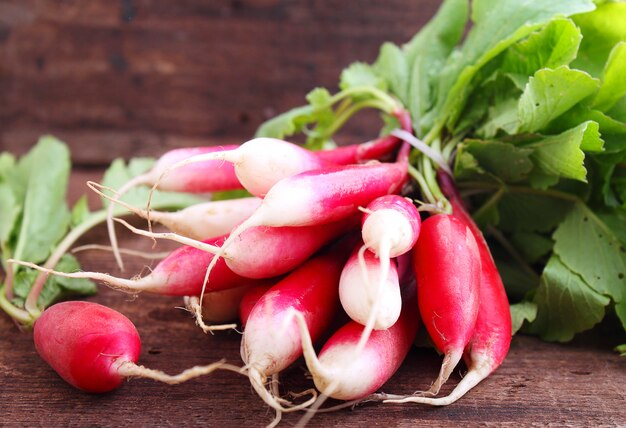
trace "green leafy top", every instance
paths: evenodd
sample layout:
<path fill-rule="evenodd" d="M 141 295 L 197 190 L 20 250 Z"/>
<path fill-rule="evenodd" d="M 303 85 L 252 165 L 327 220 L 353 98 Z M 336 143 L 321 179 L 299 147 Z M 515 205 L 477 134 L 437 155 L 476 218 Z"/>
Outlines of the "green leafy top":
<path fill-rule="evenodd" d="M 383 44 L 378 59 L 371 65 L 360 62 L 350 65 L 342 74 L 337 95 L 324 92 L 326 101 L 357 87 L 361 94 L 349 97 L 349 105 L 372 99 L 368 89 L 389 94 L 411 114 L 415 134 L 452 161 L 458 186 L 469 194 L 476 221 L 493 231 L 500 244 L 492 247 L 511 298 L 515 327 L 550 340 L 564 341 L 600 322 L 606 311 L 613 310 L 626 328 L 624 253 L 626 222 L 626 18 L 626 3 L 583 0 L 473 0 L 445 0 L 432 20 L 405 45 Z M 300 131 L 312 136 L 306 126 L 316 122 L 330 141 L 348 104 L 329 111 L 328 104 L 309 100 L 309 104 L 279 116 L 261 127 L 262 133 L 281 122 L 280 136 Z M 442 201 L 434 176 L 436 165 L 416 153 L 412 157 L 423 195 Z M 389 110 L 381 109 L 386 123 L 392 123 Z M 462 41 L 469 15 L 472 25 Z"/>

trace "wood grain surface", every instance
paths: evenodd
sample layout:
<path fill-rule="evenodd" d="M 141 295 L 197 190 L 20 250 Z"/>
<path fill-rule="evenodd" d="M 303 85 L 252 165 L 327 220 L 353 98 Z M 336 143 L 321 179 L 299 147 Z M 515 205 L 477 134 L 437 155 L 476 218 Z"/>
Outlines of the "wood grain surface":
<path fill-rule="evenodd" d="M 0 149 L 23 154 L 42 133 L 56 134 L 70 145 L 76 167 L 70 185 L 71 201 L 87 191 L 83 183 L 88 179 L 99 180 L 104 166 L 116 157 L 153 156 L 182 145 L 223 144 L 248 140 L 260 122 L 283 110 L 301 104 L 307 91 L 317 85 L 335 88 L 339 71 L 354 60 L 373 61 L 382 41 L 404 42 L 435 13 L 437 0 L 207 0 L 57 0 L 0 0 Z M 531 337 L 516 336 L 504 365 L 460 401 L 444 409 L 413 405 L 368 404 L 334 413 L 316 415 L 309 425 L 322 427 L 405 426 L 626 426 L 626 361 L 610 349 L 626 340 L 600 328 L 565 345 L 545 343 Z M 0 314 L 0 427 L 92 426 L 183 426 L 258 427 L 271 422 L 273 415 L 252 390 L 246 378 L 224 371 L 174 387 L 139 379 L 130 380 L 114 393 L 100 395 L 83 394 L 66 384 L 35 354 L 31 332 L 20 332 L 6 316 Z M 222 358 L 240 365 L 238 332 L 224 332 L 213 336 L 202 333 L 180 307 L 181 299 L 142 295 L 133 298 L 102 286 L 98 295 L 89 299 L 122 311 L 136 324 L 143 340 L 141 364 L 171 373 Z M 427 387 L 439 371 L 440 359 L 432 350 L 415 348 L 383 391 L 391 393 L 408 393 Z M 300 391 L 312 386 L 301 360 L 282 375 L 281 392 Z M 108 253 L 86 252 L 78 255 L 84 269 L 120 274 Z M 344 140 L 370 139 L 375 116 L 365 116 L 352 123 L 343 135 Z M 152 242 L 122 233 L 121 245 L 150 251 Z M 143 260 L 127 258 L 127 277 L 148 271 Z M 85 236 L 80 243 L 108 243 L 103 226 Z M 283 426 L 293 426 L 303 414 L 284 415 Z M 459 368 L 443 392 L 449 391 L 465 368 Z"/>
<path fill-rule="evenodd" d="M 305 94 L 317 85 L 336 89 L 340 71 L 355 60 L 373 62 L 383 41 L 406 42 L 435 12 L 439 0 L 388 0 L 382 1 L 296 0 L 118 0 L 62 1 L 0 0 L 0 149 L 22 153 L 43 133 L 54 134 L 71 145 L 74 162 L 81 165 L 107 165 L 113 157 L 151 156 L 177 146 L 242 142 L 250 138 L 259 124 L 279 112 L 303 104 Z M 368 124 L 373 117 L 367 116 L 352 123 L 346 131 L 346 139 L 369 139 Z"/>

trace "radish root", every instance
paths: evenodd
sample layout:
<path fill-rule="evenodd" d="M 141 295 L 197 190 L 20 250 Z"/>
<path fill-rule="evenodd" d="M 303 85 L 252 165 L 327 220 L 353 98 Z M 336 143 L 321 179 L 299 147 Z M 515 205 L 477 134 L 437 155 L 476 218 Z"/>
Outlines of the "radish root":
<path fill-rule="evenodd" d="M 123 361 L 117 366 L 117 371 L 121 376 L 128 377 L 137 377 L 148 378 L 172 385 L 179 384 L 194 378 L 212 373 L 217 370 L 226 370 L 242 374 L 243 369 L 237 366 L 225 363 L 225 359 L 205 366 L 196 366 L 186 370 L 176 375 L 169 375 L 161 371 L 147 368 L 129 361 Z"/>
<path fill-rule="evenodd" d="M 204 323 L 202 315 L 202 307 L 199 298 L 195 296 L 185 296 L 184 299 L 185 304 L 185 308 L 194 315 L 197 324 L 205 333 L 209 333 L 213 334 L 214 331 L 233 330 L 237 331 L 237 324 L 235 323 L 214 325 L 208 325 Z"/>

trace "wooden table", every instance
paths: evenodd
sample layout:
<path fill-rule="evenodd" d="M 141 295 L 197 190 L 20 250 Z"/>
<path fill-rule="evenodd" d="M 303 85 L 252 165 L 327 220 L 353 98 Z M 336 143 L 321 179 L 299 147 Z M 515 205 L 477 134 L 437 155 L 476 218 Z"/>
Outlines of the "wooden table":
<path fill-rule="evenodd" d="M 535 338 L 522 336 L 515 337 L 509 354 L 502 367 L 458 402 L 446 408 L 429 408 L 424 406 L 368 404 L 334 413 L 316 415 L 310 426 L 429 426 L 490 425 L 617 426 L 626 424 L 626 361 L 610 349 L 625 340 L 601 328 L 566 345 L 545 343 Z M 262 426 L 271 421 L 273 415 L 253 392 L 247 379 L 231 372 L 219 372 L 176 387 L 141 379 L 131 380 L 116 392 L 102 395 L 88 395 L 74 389 L 61 380 L 35 353 L 30 332 L 20 332 L 6 316 L 0 316 L 0 400 L 2 412 L 1 426 L 115 426 L 126 425 L 149 426 L 161 425 Z M 140 362 L 146 366 L 174 373 L 194 365 L 205 364 L 224 358 L 239 365 L 239 334 L 233 331 L 207 336 L 197 327 L 187 313 L 177 308 L 182 300 L 142 294 L 135 299 L 102 286 L 98 295 L 89 299 L 105 304 L 126 314 L 136 325 L 142 337 L 143 346 Z M 427 386 L 435 378 L 441 360 L 433 350 L 414 348 L 401 369 L 383 389 L 390 393 L 408 393 Z M 109 254 L 100 252 L 86 252 L 79 255 L 83 268 L 121 275 Z M 282 375 L 283 391 L 301 391 L 313 385 L 306 377 L 304 363 L 299 361 Z M 73 173 L 70 200 L 78 196 L 86 179 L 100 179 L 99 172 Z M 151 250 L 151 241 L 123 233 L 120 240 L 123 247 Z M 105 227 L 99 227 L 85 236 L 80 243 L 107 243 Z M 145 261 L 127 257 L 127 276 L 145 272 Z M 302 414 L 284 415 L 284 426 L 294 425 Z M 449 390 L 460 378 L 461 367 L 443 391 Z"/>
<path fill-rule="evenodd" d="M 315 85 L 335 88 L 339 71 L 354 60 L 373 61 L 382 41 L 405 42 L 435 12 L 438 0 L 342 1 L 227 0 L 214 1 L 121 0 L 62 1 L 0 0 L 0 149 L 23 154 L 43 132 L 58 135 L 70 145 L 76 169 L 71 180 L 70 200 L 85 192 L 85 179 L 100 179 L 103 169 L 114 157 L 155 156 L 169 148 L 183 145 L 220 144 L 245 141 L 264 118 L 302 103 L 304 94 Z M 625 340 L 598 330 L 566 345 L 544 343 L 532 337 L 515 336 L 509 355 L 502 367 L 459 402 L 447 408 L 372 404 L 315 417 L 310 426 L 376 426 L 543 425 L 626 426 L 626 363 L 610 349 Z M 84 394 L 65 384 L 35 353 L 30 332 L 20 332 L 7 317 L 0 314 L 0 426 L 264 426 L 274 415 L 254 394 L 247 379 L 224 371 L 173 388 L 147 380 L 132 380 L 114 393 L 97 396 Z M 136 300 L 101 286 L 99 295 L 90 299 L 124 312 L 137 326 L 144 341 L 140 363 L 171 373 L 224 358 L 235 363 L 239 362 L 239 334 L 232 332 L 206 336 L 180 309 L 181 299 L 140 295 Z M 414 349 L 396 376 L 383 388 L 388 393 L 408 393 L 426 387 L 437 374 L 440 359 L 432 350 Z M 84 269 L 119 274 L 109 254 L 92 252 L 79 254 Z M 284 373 L 282 391 L 300 391 L 312 385 L 305 375 L 302 361 Z M 370 139 L 373 128 L 368 118 L 352 124 L 345 132 L 344 141 Z M 149 249 L 151 242 L 123 234 L 122 246 Z M 81 243 L 107 243 L 102 226 L 81 239 Z M 144 261 L 128 258 L 127 275 L 143 272 Z M 284 415 L 284 426 L 295 425 L 301 414 Z M 444 392 L 460 379 L 457 372 Z"/>

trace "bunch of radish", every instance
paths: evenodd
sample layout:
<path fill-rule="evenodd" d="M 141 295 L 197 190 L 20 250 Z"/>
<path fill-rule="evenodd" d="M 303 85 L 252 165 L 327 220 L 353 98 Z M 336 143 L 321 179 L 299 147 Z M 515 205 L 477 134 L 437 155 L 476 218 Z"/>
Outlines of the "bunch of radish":
<path fill-rule="evenodd" d="M 123 377 L 144 375 L 173 384 L 221 368 L 246 375 L 257 394 L 277 412 L 276 423 L 282 413 L 320 406 L 325 396 L 353 402 L 365 399 L 445 405 L 454 401 L 496 369 L 506 355 L 511 337 L 510 315 L 502 284 L 483 237 L 463 207 L 450 176 L 442 169 L 439 176 L 441 187 L 452 205 L 452 214 L 430 212 L 423 222 L 413 200 L 402 195 L 408 176 L 409 145 L 390 135 L 370 143 L 314 152 L 284 141 L 259 137 L 236 147 L 175 150 L 163 156 L 152 170 L 114 191 L 91 182 L 89 187 L 142 218 L 163 224 L 170 231 L 158 232 L 136 228 L 122 220 L 110 218 L 109 229 L 116 259 L 122 263 L 113 228 L 115 219 L 142 236 L 175 241 L 183 245 L 159 262 L 149 275 L 131 280 L 96 272 L 63 273 L 16 261 L 54 275 L 98 280 L 114 288 L 131 293 L 147 292 L 182 297 L 204 331 L 234 327 L 238 324 L 210 325 L 239 320 L 244 329 L 241 344 L 242 367 L 220 362 L 193 368 L 173 377 L 138 366 L 139 336 L 126 317 L 102 306 L 80 302 L 61 303 L 46 310 L 35 326 L 36 350 L 69 383 L 88 392 L 104 392 L 118 387 Z M 422 322 L 436 348 L 444 355 L 441 371 L 433 384 L 410 396 L 375 394 L 402 364 Z M 176 213 L 156 213 L 147 208 L 129 206 L 118 198 L 137 184 L 174 191 L 209 192 L 243 187 L 252 197 L 207 203 Z M 310 397 L 297 405 L 279 395 L 273 379 L 303 355 L 316 388 L 304 392 Z M 463 357 L 470 371 L 448 397 L 433 398 Z M 345 313 L 351 320 L 334 333 L 328 331 L 339 313 Z M 318 355 L 312 344 L 325 335 L 329 337 Z"/>

